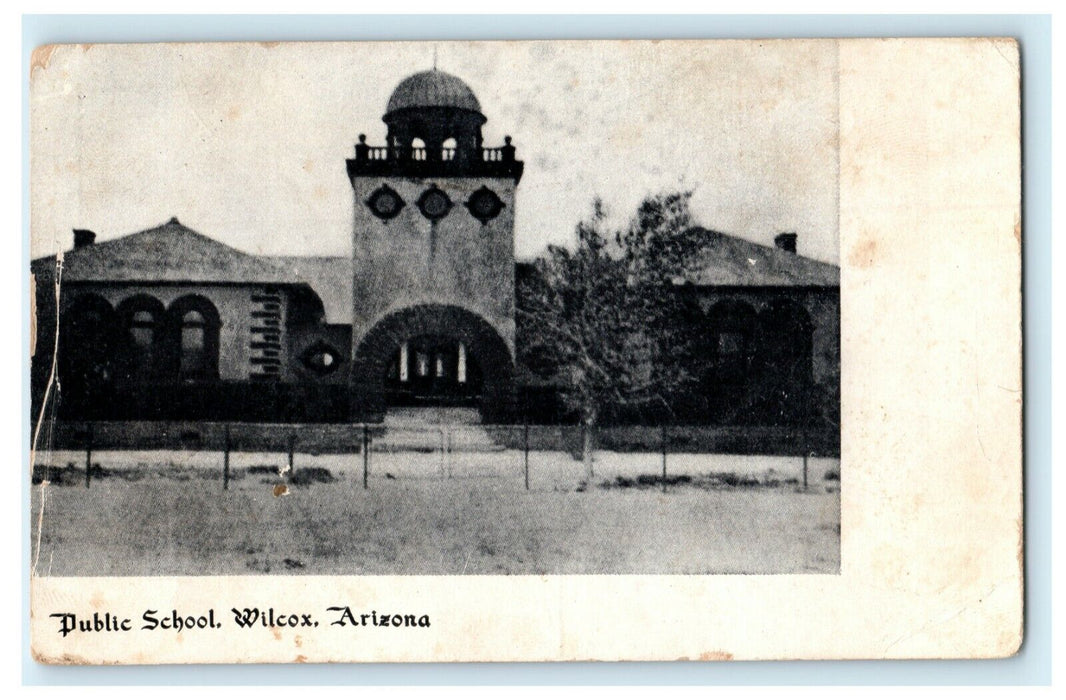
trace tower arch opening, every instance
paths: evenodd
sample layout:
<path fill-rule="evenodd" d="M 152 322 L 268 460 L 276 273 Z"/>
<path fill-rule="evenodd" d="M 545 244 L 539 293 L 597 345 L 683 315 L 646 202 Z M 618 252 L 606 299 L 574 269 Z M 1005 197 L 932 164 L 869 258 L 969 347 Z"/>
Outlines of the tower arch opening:
<path fill-rule="evenodd" d="M 391 408 L 410 406 L 464 406 L 478 409 L 484 422 L 506 421 L 513 402 L 513 359 L 507 345 L 493 326 L 477 314 L 457 306 L 425 304 L 399 309 L 379 319 L 357 344 L 354 355 L 353 389 L 361 393 L 364 418 L 378 421 Z"/>

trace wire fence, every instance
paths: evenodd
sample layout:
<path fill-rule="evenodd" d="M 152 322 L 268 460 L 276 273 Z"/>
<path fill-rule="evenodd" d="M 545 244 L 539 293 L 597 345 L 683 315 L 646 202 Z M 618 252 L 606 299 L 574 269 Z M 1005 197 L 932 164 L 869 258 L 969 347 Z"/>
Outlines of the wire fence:
<path fill-rule="evenodd" d="M 225 490 L 246 474 L 274 470 L 283 483 L 303 484 L 341 474 L 368 490 L 375 481 L 426 479 L 512 479 L 526 489 L 596 482 L 638 480 L 645 485 L 669 485 L 697 475 L 715 474 L 766 482 L 788 479 L 807 488 L 815 461 L 826 475 L 838 464 L 839 436 L 795 428 L 646 425 L 588 427 L 580 425 L 382 424 L 307 424 L 91 422 L 51 424 L 42 436 L 34 458 L 34 481 L 83 478 L 85 486 L 113 471 L 168 462 L 202 471 L 206 478 L 217 479 Z"/>

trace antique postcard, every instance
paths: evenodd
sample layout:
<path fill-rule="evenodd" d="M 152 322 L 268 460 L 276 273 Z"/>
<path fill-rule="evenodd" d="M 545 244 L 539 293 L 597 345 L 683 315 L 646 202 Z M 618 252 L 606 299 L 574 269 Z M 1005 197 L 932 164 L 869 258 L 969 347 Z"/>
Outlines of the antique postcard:
<path fill-rule="evenodd" d="M 39 662 L 69 664 L 1004 657 L 1022 644 L 1020 71 L 1013 39 L 413 42 L 60 45 L 38 47 L 31 70 L 31 596 L 31 648 Z"/>

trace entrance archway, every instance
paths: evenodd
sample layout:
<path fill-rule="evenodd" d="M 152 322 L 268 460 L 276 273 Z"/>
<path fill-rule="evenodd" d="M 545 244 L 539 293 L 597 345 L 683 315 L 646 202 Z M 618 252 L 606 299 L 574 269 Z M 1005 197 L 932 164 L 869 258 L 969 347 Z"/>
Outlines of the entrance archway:
<path fill-rule="evenodd" d="M 419 305 L 394 312 L 379 320 L 364 336 L 356 348 L 353 364 L 353 392 L 357 407 L 361 407 L 364 420 L 381 420 L 389 406 L 473 406 L 479 408 L 484 422 L 502 422 L 509 418 L 513 401 L 513 360 L 506 344 L 493 327 L 480 316 L 459 307 L 447 305 Z"/>

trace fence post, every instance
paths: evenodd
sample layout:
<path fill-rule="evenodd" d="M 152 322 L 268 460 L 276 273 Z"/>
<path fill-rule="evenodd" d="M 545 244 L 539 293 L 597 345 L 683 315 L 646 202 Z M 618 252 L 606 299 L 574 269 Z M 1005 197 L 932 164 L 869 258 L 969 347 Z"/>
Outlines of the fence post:
<path fill-rule="evenodd" d="M 446 463 L 445 446 L 445 435 L 443 426 L 439 426 L 438 430 L 439 434 L 440 462 L 440 472 L 442 476 L 449 476 Z"/>
<path fill-rule="evenodd" d="M 662 490 L 665 494 L 667 486 L 667 454 L 668 450 L 667 435 L 667 428 L 664 422 L 661 426 L 661 441 L 662 463 Z"/>
<path fill-rule="evenodd" d="M 370 488 L 368 480 L 370 473 L 370 426 L 365 423 L 362 426 L 362 488 Z"/>
<path fill-rule="evenodd" d="M 288 440 L 288 472 L 290 481 L 295 476 L 294 457 L 294 451 L 296 439 L 295 434 L 290 432 Z"/>
<path fill-rule="evenodd" d="M 223 476 L 223 486 L 224 490 L 228 490 L 228 485 L 230 477 L 230 457 L 231 441 L 230 428 L 229 424 L 225 424 L 224 429 L 224 453 Z"/>
<path fill-rule="evenodd" d="M 91 460 L 93 445 L 93 424 L 88 422 L 86 437 L 86 465 L 85 469 L 86 473 L 85 478 L 86 489 L 90 487 L 91 475 Z"/>
<path fill-rule="evenodd" d="M 362 426 L 362 488 L 368 488 L 367 478 L 370 473 L 370 428 L 365 422 Z"/>
<path fill-rule="evenodd" d="M 529 473 L 529 433 L 530 431 L 528 419 L 524 421 L 524 439 L 523 443 L 524 451 L 524 474 L 525 488 L 528 492 L 530 488 Z"/>
<path fill-rule="evenodd" d="M 445 427 L 445 461 L 447 469 L 448 478 L 453 478 L 451 457 L 453 438 L 453 434 L 451 430 Z"/>
<path fill-rule="evenodd" d="M 801 429 L 801 441 L 803 452 L 803 488 L 805 492 L 808 491 L 808 458 L 811 451 L 809 441 L 809 436 L 806 424 L 804 424 Z"/>

